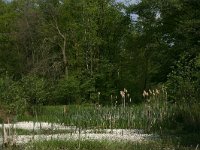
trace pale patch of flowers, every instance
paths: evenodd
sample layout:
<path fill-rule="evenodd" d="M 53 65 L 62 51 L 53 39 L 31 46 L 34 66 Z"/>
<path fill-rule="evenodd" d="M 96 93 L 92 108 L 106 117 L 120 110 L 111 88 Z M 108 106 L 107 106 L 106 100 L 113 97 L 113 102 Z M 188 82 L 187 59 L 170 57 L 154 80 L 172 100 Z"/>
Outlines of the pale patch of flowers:
<path fill-rule="evenodd" d="M 73 129 L 73 132 L 69 133 L 56 134 L 46 135 L 42 134 L 38 135 L 15 135 L 13 140 L 15 140 L 16 144 L 24 144 L 33 141 L 55 140 L 100 140 L 121 141 L 135 141 L 139 142 L 151 139 L 151 138 L 155 138 L 156 136 L 152 134 L 144 134 L 142 130 L 132 129 L 100 129 L 96 130 L 92 129 L 83 129 L 79 130 L 79 129 L 73 126 L 65 126 L 61 124 L 50 123 L 44 122 L 19 122 L 15 124 L 4 124 L 3 127 L 0 123 L 0 128 L 11 128 L 29 130 L 51 129 L 52 130 L 69 130 Z M 0 144 L 3 144 L 4 139 L 0 137 Z"/>

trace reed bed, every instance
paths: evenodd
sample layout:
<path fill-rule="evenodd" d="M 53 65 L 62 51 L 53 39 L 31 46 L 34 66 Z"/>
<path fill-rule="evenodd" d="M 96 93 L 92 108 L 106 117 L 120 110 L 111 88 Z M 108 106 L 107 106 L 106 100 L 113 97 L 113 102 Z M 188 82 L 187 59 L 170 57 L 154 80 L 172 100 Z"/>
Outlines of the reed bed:
<path fill-rule="evenodd" d="M 180 105 L 176 103 L 169 102 L 167 97 L 167 93 L 164 88 L 159 90 L 156 89 L 152 90 L 144 91 L 143 95 L 144 97 L 144 103 L 135 105 L 127 102 L 126 97 L 122 97 L 122 104 L 120 105 L 113 104 L 110 106 L 104 106 L 91 104 L 83 105 L 73 105 L 51 106 L 43 106 L 35 109 L 33 116 L 27 115 L 18 115 L 14 118 L 14 122 L 25 121 L 42 122 L 46 122 L 54 124 L 71 127 L 71 130 L 38 130 L 26 131 L 17 129 L 17 133 L 20 134 L 20 133 L 30 135 L 51 134 L 51 135 L 63 133 L 68 134 L 79 133 L 78 139 L 80 139 L 82 134 L 86 134 L 87 131 L 91 130 L 95 133 L 103 133 L 105 129 L 109 129 L 112 134 L 116 129 L 120 129 L 122 135 L 127 130 L 139 129 L 137 130 L 146 133 L 157 133 L 162 136 L 166 128 L 175 128 L 179 127 L 179 123 L 176 118 L 179 114 L 184 112 L 186 117 L 182 119 L 186 122 L 181 122 L 185 125 L 189 125 L 194 124 L 196 129 L 199 129 L 198 125 L 199 117 L 199 105 Z M 52 143 L 56 143 L 71 144 L 71 142 L 73 146 L 77 145 L 74 142 L 69 140 L 68 142 L 64 143 L 60 141 L 53 140 L 53 141 L 44 142 L 44 145 L 39 142 L 34 143 L 32 146 L 40 149 L 40 145 L 45 147 Z M 134 143 L 134 148 L 141 149 L 148 149 L 149 145 L 144 146 L 140 144 L 138 145 Z M 78 140 L 79 149 L 81 149 L 80 145 L 84 145 L 85 141 Z M 198 149 L 198 139 L 191 147 Z M 167 144 L 169 149 L 170 148 L 174 149 L 174 144 Z M 158 143 L 158 149 L 161 149 L 162 147 L 161 143 Z M 90 141 L 91 145 L 95 143 L 101 141 Z M 181 139 L 180 139 L 178 143 L 181 143 Z M 152 149 L 156 149 L 154 146 Z M 189 149 L 184 147 L 183 149 Z M 115 144 L 118 145 L 119 143 Z"/>
<path fill-rule="evenodd" d="M 122 103 L 122 105 L 118 105 L 104 106 L 88 104 L 89 105 L 75 105 L 53 106 L 44 106 L 39 109 L 39 111 L 35 111 L 34 117 L 30 116 L 17 116 L 16 120 L 21 121 L 29 121 L 31 120 L 36 122 L 41 121 L 56 123 L 63 124 L 67 126 L 75 126 L 82 129 L 142 129 L 146 132 L 150 132 L 153 128 L 155 132 L 156 131 L 161 131 L 162 129 L 161 123 L 171 117 L 173 113 L 176 106 L 167 102 L 167 95 L 165 89 L 155 92 L 144 97 L 144 103 L 138 105 L 131 104 L 125 101 L 125 97 L 122 97 L 122 100 L 126 103 Z"/>

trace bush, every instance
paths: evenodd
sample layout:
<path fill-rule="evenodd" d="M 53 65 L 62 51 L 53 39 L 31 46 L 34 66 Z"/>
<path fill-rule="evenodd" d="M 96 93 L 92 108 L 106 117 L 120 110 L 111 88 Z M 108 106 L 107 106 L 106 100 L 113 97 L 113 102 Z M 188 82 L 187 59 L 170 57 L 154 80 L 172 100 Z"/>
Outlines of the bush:
<path fill-rule="evenodd" d="M 189 103 L 191 103 L 199 101 L 200 94 L 200 74 L 199 76 L 200 69 L 200 65 L 198 65 L 199 58 L 197 57 L 195 57 L 195 58 L 189 55 L 186 54 L 182 56 L 180 60 L 175 63 L 177 64 L 173 67 L 173 71 L 169 74 L 167 84 L 168 93 L 170 100 L 178 102 L 179 101 Z"/>
<path fill-rule="evenodd" d="M 21 81 L 25 94 L 28 104 L 33 105 L 43 104 L 45 102 L 48 92 L 48 85 L 46 80 L 42 78 L 40 78 L 36 76 L 26 76 L 28 77 L 24 77 Z"/>
<path fill-rule="evenodd" d="M 47 84 L 45 80 L 41 78 L 34 76 L 27 76 L 17 81 L 14 81 L 10 78 L 6 76 L 0 79 L 0 90 L 1 94 L 0 95 L 1 99 L 1 103 L 8 106 L 10 113 L 17 114 L 22 114 L 26 111 L 28 111 L 32 113 L 34 106 L 38 105 L 43 104 L 46 99 L 48 92 L 47 88 Z"/>
<path fill-rule="evenodd" d="M 1 99 L 1 103 L 4 105 L 8 106 L 10 114 L 11 113 L 20 113 L 25 111 L 26 107 L 26 100 L 24 91 L 22 86 L 20 82 L 16 81 L 14 81 L 10 78 L 7 76 L 3 76 L 2 78 L 1 76 L 0 89 L 1 93 L 0 95 Z"/>
<path fill-rule="evenodd" d="M 167 122 L 169 122 L 169 126 L 182 131 L 193 131 L 195 132 L 199 130 L 200 122 L 200 98 L 199 100 L 200 94 L 200 55 L 198 56 L 192 56 L 188 54 L 184 54 L 180 59 L 173 68 L 173 71 L 169 74 L 167 84 L 167 88 L 169 100 L 173 101 L 172 102 L 173 110 L 173 114 L 167 118 Z"/>
<path fill-rule="evenodd" d="M 78 102 L 76 101 L 80 99 L 80 91 L 79 84 L 80 84 L 78 80 L 76 78 L 72 77 L 65 77 L 59 80 L 57 85 L 55 86 L 53 94 L 53 98 L 55 102 L 55 103 L 62 104 L 66 104 Z"/>

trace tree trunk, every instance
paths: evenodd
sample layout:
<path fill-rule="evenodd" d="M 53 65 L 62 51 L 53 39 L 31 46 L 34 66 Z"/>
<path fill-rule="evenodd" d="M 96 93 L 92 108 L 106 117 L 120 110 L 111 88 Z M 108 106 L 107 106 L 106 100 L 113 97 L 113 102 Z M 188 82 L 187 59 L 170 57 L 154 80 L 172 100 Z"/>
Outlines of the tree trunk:
<path fill-rule="evenodd" d="M 60 45 L 62 52 L 63 61 L 64 65 L 64 72 L 67 79 L 69 75 L 68 66 L 68 62 L 66 52 L 66 46 L 67 40 L 66 39 L 66 35 L 62 33 L 61 32 L 58 26 L 56 19 L 54 19 L 55 23 L 55 27 L 58 32 L 58 33 L 63 41 L 63 45 Z"/>
<path fill-rule="evenodd" d="M 62 52 L 63 58 L 64 68 L 64 72 L 67 78 L 68 78 L 68 67 L 67 63 L 66 50 L 66 36 L 64 36 L 63 39 L 63 43 Z"/>

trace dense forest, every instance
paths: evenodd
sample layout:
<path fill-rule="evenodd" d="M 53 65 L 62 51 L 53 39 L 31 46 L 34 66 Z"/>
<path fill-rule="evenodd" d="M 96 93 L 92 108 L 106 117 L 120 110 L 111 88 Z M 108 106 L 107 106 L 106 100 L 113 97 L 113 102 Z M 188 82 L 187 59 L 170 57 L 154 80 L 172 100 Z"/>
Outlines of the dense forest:
<path fill-rule="evenodd" d="M 149 89 L 157 89 L 166 88 L 169 103 L 189 104 L 200 104 L 200 8 L 200 0 L 142 0 L 128 6 L 122 3 L 118 3 L 113 0 L 30 0 L 14 0 L 10 2 L 2 0 L 0 0 L 0 103 L 13 113 L 22 113 L 36 105 L 48 105 L 98 103 L 102 105 L 109 105 L 113 103 L 121 104 L 121 98 L 120 91 L 127 90 L 127 95 L 131 100 L 131 104 L 142 103 L 146 99 L 142 96 L 144 89 L 148 97 Z"/>

